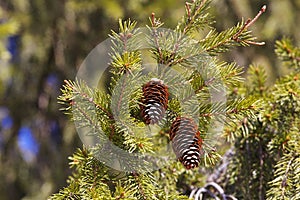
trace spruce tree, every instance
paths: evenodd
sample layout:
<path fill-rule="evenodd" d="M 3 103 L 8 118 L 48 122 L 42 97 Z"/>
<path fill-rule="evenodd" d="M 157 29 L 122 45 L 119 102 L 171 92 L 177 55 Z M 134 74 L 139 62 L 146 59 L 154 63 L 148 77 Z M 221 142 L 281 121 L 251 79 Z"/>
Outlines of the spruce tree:
<path fill-rule="evenodd" d="M 64 111 L 69 114 L 79 130 L 94 139 L 92 147 L 86 146 L 78 150 L 70 158 L 70 167 L 75 170 L 68 180 L 69 185 L 50 197 L 52 199 L 188 199 L 186 187 L 194 185 L 201 186 L 205 177 L 198 172 L 217 163 L 221 157 L 218 147 L 227 139 L 220 134 L 224 126 L 235 129 L 245 118 L 254 120 L 259 104 L 257 95 L 242 95 L 234 94 L 235 88 L 242 84 L 243 80 L 241 76 L 243 69 L 235 63 L 220 61 L 218 57 L 232 48 L 238 46 L 261 45 L 251 33 L 249 28 L 265 10 L 265 6 L 260 10 L 257 16 L 252 19 L 239 22 L 235 26 L 219 32 L 213 27 L 214 20 L 209 10 L 210 0 L 196 0 L 185 4 L 186 14 L 173 30 L 164 28 L 163 22 L 153 13 L 150 17 L 150 24 L 146 30 L 138 27 L 136 22 L 129 20 L 119 22 L 119 32 L 112 31 L 111 36 L 110 66 L 107 75 L 109 84 L 97 87 L 91 87 L 85 80 L 65 81 L 59 101 L 64 105 Z M 175 155 L 181 153 L 174 152 L 172 157 L 168 148 L 172 142 L 174 150 L 175 139 L 168 136 L 172 134 L 171 126 L 177 135 L 183 130 L 187 132 L 197 129 L 197 149 L 201 155 L 199 159 L 200 168 L 188 167 L 183 163 L 186 158 Z M 159 113 L 164 114 L 157 123 L 149 124 L 142 119 L 146 117 L 143 109 L 150 116 L 151 106 L 143 104 L 154 102 L 148 99 L 151 95 L 158 101 L 152 104 Z M 152 71 L 142 62 L 145 50 L 155 64 Z M 193 123 L 188 125 L 189 129 L 184 126 L 177 128 L 173 123 L 178 119 L 192 119 Z M 166 89 L 157 90 L 159 84 L 167 86 L 170 97 L 160 98 Z M 159 80 L 153 90 L 148 90 L 143 87 L 153 81 Z M 146 41 L 148 49 L 141 51 L 140 46 Z M 161 107 L 167 101 L 167 107 Z M 235 134 L 226 136 L 234 138 Z M 159 153 L 167 157 L 160 157 Z M 141 40 L 141 34 L 145 40 Z M 178 162 L 177 157 L 182 163 Z"/>
<path fill-rule="evenodd" d="M 256 114 L 257 118 L 245 118 L 240 125 L 232 129 L 227 129 L 226 135 L 234 135 L 234 147 L 230 151 L 230 155 L 227 160 L 227 164 L 222 174 L 216 171 L 213 180 L 223 186 L 230 193 L 239 199 L 299 199 L 300 184 L 299 168 L 300 170 L 299 134 L 300 126 L 299 119 L 300 115 L 299 108 L 300 100 L 299 95 L 300 81 L 299 83 L 300 56 L 300 52 L 299 48 L 294 47 L 290 39 L 285 38 L 276 42 L 275 53 L 279 59 L 283 61 L 283 65 L 289 68 L 289 74 L 279 78 L 274 85 L 268 86 L 266 82 L 267 76 L 264 67 L 257 65 L 250 66 L 245 84 L 234 91 L 234 95 L 241 96 L 253 96 L 259 98 L 261 108 Z"/>

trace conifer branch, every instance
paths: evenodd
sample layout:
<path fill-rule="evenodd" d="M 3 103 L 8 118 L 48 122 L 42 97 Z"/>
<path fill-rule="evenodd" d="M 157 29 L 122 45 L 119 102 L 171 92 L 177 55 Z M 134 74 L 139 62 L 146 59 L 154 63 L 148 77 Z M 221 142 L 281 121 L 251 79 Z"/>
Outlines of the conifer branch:
<path fill-rule="evenodd" d="M 290 170 L 292 162 L 294 161 L 294 156 L 292 159 L 291 158 L 287 164 L 285 172 L 283 175 L 281 185 L 281 198 L 284 198 L 286 196 L 285 193 L 286 188 L 287 184 L 288 174 Z"/>
<path fill-rule="evenodd" d="M 189 59 L 193 57 L 198 56 L 204 53 L 203 48 L 196 44 L 190 44 L 191 41 L 186 34 L 196 27 L 205 25 L 210 24 L 211 19 L 208 13 L 203 14 L 209 6 L 210 0 L 196 0 L 191 4 L 186 2 L 186 8 L 187 16 L 184 17 L 182 22 L 178 24 L 178 25 L 174 33 L 166 32 L 162 31 L 158 32 L 157 29 L 163 25 L 158 18 L 157 20 L 153 12 L 151 16 L 152 34 L 150 40 L 152 40 L 153 52 L 155 52 L 158 62 L 167 66 L 173 66 Z M 163 46 L 166 44 L 171 42 L 172 46 L 168 47 Z M 165 37 L 170 40 L 164 41 L 160 41 Z"/>
<path fill-rule="evenodd" d="M 159 34 L 157 30 L 159 28 L 164 24 L 160 22 L 160 19 L 158 19 L 155 17 L 155 13 L 152 13 L 150 18 L 151 26 L 152 27 L 150 31 L 152 33 L 151 35 L 150 42 L 151 40 L 154 45 L 153 46 L 153 52 L 157 52 L 157 60 L 159 64 L 164 64 L 163 55 L 162 49 L 159 43 Z"/>
<path fill-rule="evenodd" d="M 253 19 L 248 19 L 244 24 L 243 22 L 239 23 L 234 27 L 224 31 L 218 33 L 214 30 L 210 31 L 204 39 L 199 41 L 201 45 L 203 45 L 205 50 L 213 55 L 217 53 L 221 53 L 225 52 L 230 48 L 228 47 L 243 45 L 263 45 L 266 43 L 262 42 L 258 42 L 254 41 L 255 37 L 251 36 L 251 32 L 247 30 L 261 15 L 261 14 L 265 12 L 267 6 L 263 6 L 259 12 Z"/>
<path fill-rule="evenodd" d="M 300 65 L 300 48 L 296 47 L 295 47 L 291 44 L 291 40 L 287 38 L 285 38 L 280 41 L 276 41 L 275 50 L 275 52 L 279 58 L 279 59 L 288 64 L 293 66 L 294 65 L 296 69 L 298 69 L 299 71 Z"/>
<path fill-rule="evenodd" d="M 88 86 L 81 82 L 77 81 L 78 82 L 65 81 L 64 89 L 62 89 L 63 94 L 58 97 L 61 103 L 68 105 L 68 107 L 63 109 L 69 112 L 68 114 L 72 114 L 72 120 L 76 123 L 78 127 L 82 128 L 83 127 L 89 127 L 88 134 L 86 135 L 96 135 L 103 139 L 104 136 L 102 131 L 104 131 L 103 126 L 106 122 L 106 120 L 100 121 L 97 118 L 97 110 L 105 117 L 102 119 L 107 119 L 111 120 L 112 116 L 107 108 L 108 103 L 105 95 L 100 94 L 100 91 L 96 90 L 91 90 Z M 97 95 L 102 96 L 99 100 Z"/>
<path fill-rule="evenodd" d="M 183 99 L 182 98 L 181 103 L 184 103 L 190 100 L 196 95 L 196 96 L 200 94 L 203 90 L 208 90 L 206 89 L 210 87 L 210 85 L 212 85 L 216 79 L 215 78 L 211 78 L 211 79 L 205 81 L 203 80 L 204 81 L 199 81 L 199 80 L 196 82 L 200 83 L 195 89 L 194 87 L 194 92 L 187 96 Z M 193 83 L 192 82 L 197 78 L 194 78 L 196 77 L 192 78 L 189 82 Z M 203 100 L 203 95 L 201 97 Z"/>
<path fill-rule="evenodd" d="M 266 73 L 265 69 L 261 66 L 250 65 L 248 71 L 248 76 L 247 78 L 249 87 L 247 88 L 250 95 L 251 94 L 262 96 L 264 95 L 267 88 L 266 87 L 267 76 Z"/>
<path fill-rule="evenodd" d="M 141 55 L 139 51 L 140 47 L 140 38 L 139 40 L 140 31 L 136 26 L 136 22 L 133 22 L 130 20 L 122 22 L 122 20 L 119 20 L 119 26 L 120 28 L 119 33 L 112 31 L 112 34 L 108 36 L 110 36 L 112 44 L 112 50 L 113 52 L 109 54 L 112 59 L 111 63 L 113 68 L 111 72 L 117 77 L 122 75 L 124 73 L 131 73 L 135 70 L 139 70 L 141 66 Z"/>
<path fill-rule="evenodd" d="M 296 153 L 295 149 L 293 149 L 293 152 L 289 152 L 283 156 L 281 160 L 277 163 L 276 167 L 275 176 L 274 180 L 273 180 L 269 182 L 270 186 L 270 188 L 268 191 L 267 195 L 270 199 L 275 198 L 287 199 L 288 198 L 299 196 L 299 188 L 295 187 L 294 184 L 299 182 L 300 178 L 297 174 L 297 168 L 299 165 L 299 154 Z"/>
<path fill-rule="evenodd" d="M 240 42 L 239 36 L 243 33 L 242 32 L 249 28 L 252 24 L 254 24 L 257 20 L 266 10 L 266 5 L 264 5 L 260 10 L 256 16 L 252 19 L 248 19 L 244 25 L 232 38 L 234 40 L 238 42 Z M 262 45 L 266 44 L 264 42 L 260 42 L 246 41 L 247 43 L 257 45 Z"/>
<path fill-rule="evenodd" d="M 247 113 L 249 114 L 248 115 L 252 113 L 255 106 L 251 104 L 251 105 L 246 106 L 244 105 L 246 102 L 246 100 L 242 101 L 240 99 L 240 102 L 234 102 L 233 104 L 229 105 L 227 105 L 226 111 L 222 112 L 216 111 L 210 111 L 206 113 L 201 113 L 200 116 L 205 117 L 212 117 L 214 116 L 219 118 L 222 116 L 226 116 L 232 118 L 233 116 L 244 115 Z M 242 105 L 246 107 L 241 107 L 241 105 Z M 251 113 L 248 113 L 249 111 Z"/>
<path fill-rule="evenodd" d="M 183 18 L 181 22 L 179 22 L 176 28 L 177 31 L 182 31 L 183 35 L 188 34 L 194 30 L 199 30 L 207 26 L 210 26 L 213 22 L 211 15 L 207 12 L 206 12 L 209 7 L 209 5 L 211 2 L 211 0 L 196 0 L 191 3 L 187 2 L 185 4 L 186 14 Z"/>
<path fill-rule="evenodd" d="M 125 196 L 127 192 L 129 194 L 127 198 L 142 199 L 149 199 L 158 200 L 157 195 L 158 193 L 154 178 L 151 174 L 139 174 L 136 172 L 132 172 L 131 174 L 127 176 L 128 179 L 126 180 L 124 184 L 125 188 Z"/>
<path fill-rule="evenodd" d="M 125 79 L 124 77 L 123 81 L 120 86 L 122 88 L 120 88 L 121 90 L 118 98 L 117 98 L 118 100 L 115 111 L 116 114 L 115 115 L 116 117 L 120 115 L 121 109 L 123 109 L 123 101 L 122 101 L 124 97 L 124 93 L 127 86 L 126 87 L 127 82 L 126 81 L 126 77 L 129 75 L 125 74 Z"/>
<path fill-rule="evenodd" d="M 263 108 L 255 118 L 246 118 L 246 121 L 240 124 L 236 130 L 225 130 L 226 136 L 235 138 L 235 142 L 236 154 L 229 168 L 228 174 L 232 174 L 230 180 L 235 184 L 229 183 L 227 187 L 232 189 L 236 186 L 244 188 L 240 197 L 250 197 L 253 199 L 286 199 L 299 198 L 298 194 L 300 190 L 296 183 L 300 182 L 300 176 L 296 176 L 297 172 L 297 167 L 300 166 L 299 151 L 299 109 L 295 109 L 295 105 L 300 105 L 299 92 L 300 84 L 297 71 L 293 71 L 288 75 L 279 79 L 273 87 L 265 87 L 266 77 L 265 70 L 259 66 L 250 66 L 245 88 L 239 91 L 245 94 L 240 95 L 250 94 L 255 98 L 260 97 L 261 99 L 259 107 Z M 289 64 L 293 64 L 293 59 L 287 56 L 287 52 L 278 47 L 278 56 L 286 56 L 286 60 Z M 281 45 L 287 41 L 278 41 L 277 44 Z M 270 169 L 275 167 L 275 170 L 270 171 L 264 169 Z M 253 189 L 247 187 L 251 183 Z M 238 176 L 234 175 L 236 173 L 240 174 Z"/>
<path fill-rule="evenodd" d="M 138 190 L 142 197 L 142 199 L 146 200 L 147 198 L 144 191 L 143 187 L 140 181 L 137 173 L 135 172 L 132 173 L 132 174 L 134 178 L 137 183 L 138 187 Z"/>
<path fill-rule="evenodd" d="M 71 91 L 70 89 L 71 94 L 75 95 L 80 95 L 82 99 L 87 101 L 95 105 L 95 107 L 99 109 L 108 116 L 109 119 L 113 119 L 113 117 L 111 113 L 105 108 L 95 101 L 94 95 L 90 93 L 85 92 L 80 89 L 81 88 L 78 84 L 80 83 L 73 83 L 68 80 L 64 80 L 65 85 L 71 89 Z M 73 106 L 76 105 L 76 104 L 73 99 L 69 104 Z M 62 100 L 65 98 L 61 97 L 61 101 Z M 86 87 L 88 86 L 83 86 Z M 68 94 L 63 94 L 66 95 Z"/>

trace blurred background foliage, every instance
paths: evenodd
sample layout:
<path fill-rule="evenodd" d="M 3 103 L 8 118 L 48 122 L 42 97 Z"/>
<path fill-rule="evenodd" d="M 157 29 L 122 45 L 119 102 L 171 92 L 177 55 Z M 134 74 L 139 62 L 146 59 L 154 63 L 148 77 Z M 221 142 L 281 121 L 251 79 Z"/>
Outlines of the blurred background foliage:
<path fill-rule="evenodd" d="M 111 29 L 117 30 L 118 18 L 126 19 L 130 18 L 138 21 L 139 26 L 145 26 L 149 21 L 149 17 L 152 12 L 165 21 L 165 27 L 173 28 L 184 13 L 184 0 L 92 0 L 88 1 L 80 0 L 0 0 L 0 7 L 0 199 L 44 199 L 62 187 L 66 185 L 65 179 L 70 174 L 67 157 L 73 153 L 76 148 L 82 145 L 71 122 L 59 111 L 59 106 L 56 98 L 60 93 L 59 89 L 64 79 L 74 79 L 77 70 L 83 60 L 96 45 L 106 39 Z M 300 33 L 298 25 L 300 18 L 300 0 L 274 0 L 270 1 L 262 0 L 216 0 L 212 2 L 211 11 L 216 17 L 216 30 L 223 30 L 234 25 L 242 18 L 246 19 L 255 16 L 262 5 L 267 4 L 267 12 L 251 28 L 260 41 L 265 41 L 266 45 L 247 48 L 238 48 L 224 55 L 223 59 L 230 61 L 235 61 L 246 68 L 251 63 L 267 66 L 267 73 L 272 75 L 268 82 L 273 83 L 274 79 L 286 73 L 279 65 L 274 52 L 275 40 L 287 36 L 291 38 L 295 46 L 300 46 Z"/>

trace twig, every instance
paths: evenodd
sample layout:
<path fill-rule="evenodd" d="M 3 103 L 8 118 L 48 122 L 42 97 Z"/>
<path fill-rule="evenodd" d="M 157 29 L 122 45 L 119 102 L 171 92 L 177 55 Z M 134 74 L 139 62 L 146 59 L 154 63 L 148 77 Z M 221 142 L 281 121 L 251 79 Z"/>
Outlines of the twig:
<path fill-rule="evenodd" d="M 290 170 L 291 165 L 295 158 L 294 156 L 292 159 L 290 159 L 288 163 L 284 174 L 283 177 L 281 184 L 281 190 L 282 188 L 281 195 L 282 197 L 286 196 L 284 195 L 286 186 L 287 186 L 287 179 L 288 173 Z"/>
<path fill-rule="evenodd" d="M 198 14 L 200 9 L 204 6 L 207 0 L 203 0 L 200 5 L 196 8 L 196 11 L 195 11 L 193 16 L 191 16 L 191 10 L 188 2 L 186 2 L 186 5 L 187 15 L 189 19 L 189 23 L 185 25 L 184 29 L 183 30 L 183 34 L 186 34 L 190 27 L 191 25 L 192 27 L 192 23 L 196 18 L 197 14 Z M 194 1 L 191 3 L 195 3 Z"/>
<path fill-rule="evenodd" d="M 158 62 L 162 64 L 163 60 L 163 57 L 162 50 L 159 44 L 158 39 L 158 34 L 156 29 L 158 25 L 155 17 L 155 13 L 152 13 L 151 16 L 152 29 L 154 40 L 159 56 L 159 60 Z"/>
<path fill-rule="evenodd" d="M 252 19 L 249 18 L 244 25 L 232 38 L 234 40 L 238 42 L 239 40 L 239 38 L 238 38 L 244 30 L 248 29 L 252 24 L 256 22 L 261 15 L 265 12 L 267 7 L 266 6 L 265 4 L 260 10 L 256 16 Z M 262 45 L 266 44 L 264 42 L 260 42 L 246 41 L 247 43 L 257 45 Z"/>
<path fill-rule="evenodd" d="M 97 108 L 98 108 L 106 114 L 109 118 L 110 119 L 114 119 L 111 113 L 100 105 L 94 101 L 92 97 L 90 98 L 89 99 L 87 94 L 80 91 L 75 87 L 67 80 L 64 80 L 64 82 L 68 87 L 72 88 L 73 92 L 77 92 L 81 95 L 80 96 L 84 98 L 95 105 L 96 107 Z"/>
<path fill-rule="evenodd" d="M 153 12 L 152 11 L 151 16 L 152 28 L 155 24 L 155 13 Z"/>
<path fill-rule="evenodd" d="M 141 196 L 142 194 L 143 199 L 147 199 L 143 188 L 141 183 L 139 179 L 139 174 L 135 172 L 132 172 L 132 174 L 134 178 L 138 185 L 138 189 L 139 189 Z"/>
<path fill-rule="evenodd" d="M 252 25 L 266 10 L 266 5 L 264 5 L 260 10 L 256 16 L 246 25 L 246 29 Z"/>
<path fill-rule="evenodd" d="M 190 5 L 187 1 L 185 4 L 185 5 L 187 13 L 188 19 L 189 20 L 191 20 L 191 12 Z"/>

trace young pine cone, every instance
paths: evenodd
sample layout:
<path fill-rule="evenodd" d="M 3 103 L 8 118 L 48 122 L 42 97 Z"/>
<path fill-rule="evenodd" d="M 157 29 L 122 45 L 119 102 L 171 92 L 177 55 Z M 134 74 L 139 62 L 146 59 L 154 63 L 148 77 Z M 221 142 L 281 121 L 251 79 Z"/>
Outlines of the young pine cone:
<path fill-rule="evenodd" d="M 189 118 L 183 117 L 177 117 L 171 126 L 170 133 L 169 131 L 171 142 L 172 140 L 172 146 L 175 154 L 177 158 L 185 167 L 187 169 L 191 169 L 196 167 L 199 165 L 201 153 L 202 140 L 200 136 L 200 132 L 197 125 L 194 121 L 194 120 Z"/>
<path fill-rule="evenodd" d="M 155 78 L 154 78 L 144 85 L 142 89 L 143 91 L 143 97 L 141 101 L 142 102 L 141 109 L 141 113 L 142 117 L 146 124 L 155 124 L 159 122 L 163 117 L 167 108 L 169 95 L 168 88 L 163 82 L 162 80 Z"/>

